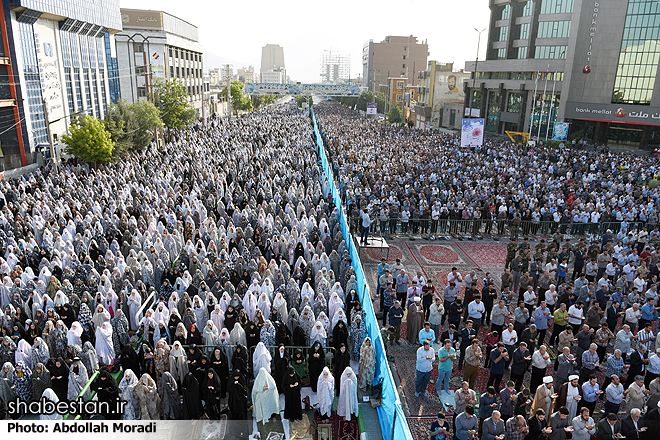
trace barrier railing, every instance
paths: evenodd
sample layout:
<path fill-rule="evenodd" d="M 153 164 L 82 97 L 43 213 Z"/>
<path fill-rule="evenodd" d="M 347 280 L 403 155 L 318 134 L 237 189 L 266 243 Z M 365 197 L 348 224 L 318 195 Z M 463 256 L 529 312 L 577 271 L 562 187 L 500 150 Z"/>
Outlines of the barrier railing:
<path fill-rule="evenodd" d="M 365 315 L 365 324 L 366 332 L 370 336 L 376 352 L 376 371 L 374 383 L 383 378 L 383 394 L 382 405 L 377 409 L 383 437 L 385 440 L 396 439 L 407 439 L 412 438 L 401 404 L 394 379 L 390 370 L 383 341 L 381 337 L 380 330 L 375 314 L 368 285 L 366 281 L 359 255 L 350 233 L 349 226 L 350 218 L 347 217 L 342 204 L 340 195 L 334 181 L 334 175 L 329 165 L 322 139 L 313 110 L 311 116 L 318 152 L 324 173 L 327 179 L 334 205 L 338 208 L 338 218 L 342 233 L 352 260 L 351 264 L 355 271 L 358 288 L 358 293 Z"/>
<path fill-rule="evenodd" d="M 404 219 L 400 217 L 381 219 L 377 212 L 371 214 L 373 221 L 369 234 L 376 234 L 384 237 L 399 236 L 428 235 L 453 237 L 466 236 L 496 236 L 503 237 L 507 236 L 546 235 L 551 235 L 558 232 L 564 235 L 574 237 L 602 236 L 607 230 L 611 230 L 615 237 L 622 228 L 622 224 L 628 232 L 634 229 L 639 231 L 645 224 L 641 222 L 571 223 L 557 223 L 553 221 L 522 221 L 517 229 L 509 219 L 484 220 L 480 219 L 441 219 L 437 220 L 414 217 Z M 353 216 L 350 220 L 350 231 L 354 234 L 360 234 L 362 218 Z M 648 225 L 651 229 L 656 225 Z"/>

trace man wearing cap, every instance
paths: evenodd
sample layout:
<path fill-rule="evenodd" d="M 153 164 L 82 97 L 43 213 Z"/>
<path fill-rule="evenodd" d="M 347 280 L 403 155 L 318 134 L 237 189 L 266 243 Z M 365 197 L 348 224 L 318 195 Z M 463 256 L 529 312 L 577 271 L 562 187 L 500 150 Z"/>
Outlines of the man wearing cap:
<path fill-rule="evenodd" d="M 469 317 L 473 322 L 473 327 L 477 336 L 478 334 L 482 321 L 482 317 L 485 312 L 485 307 L 483 303 L 480 296 L 476 296 L 473 301 L 468 304 L 468 313 Z"/>
<path fill-rule="evenodd" d="M 421 396 L 426 398 L 426 391 L 430 378 L 431 372 L 433 367 L 432 364 L 435 356 L 435 352 L 428 341 L 424 341 L 423 345 L 417 350 L 415 396 L 417 397 Z"/>
<path fill-rule="evenodd" d="M 543 379 L 543 383 L 536 388 L 536 393 L 529 413 L 535 413 L 539 409 L 543 409 L 546 414 L 550 414 L 552 409 L 552 401 L 558 397 L 554 392 L 553 381 L 552 376 L 545 376 Z"/>

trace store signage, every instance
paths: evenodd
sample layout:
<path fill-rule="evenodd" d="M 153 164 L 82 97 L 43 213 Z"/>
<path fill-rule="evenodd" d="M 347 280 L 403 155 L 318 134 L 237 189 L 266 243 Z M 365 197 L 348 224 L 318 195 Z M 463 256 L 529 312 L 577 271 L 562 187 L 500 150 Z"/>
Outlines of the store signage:
<path fill-rule="evenodd" d="M 593 51 L 592 49 L 594 36 L 596 35 L 598 22 L 598 17 L 599 9 L 600 5 L 598 0 L 595 0 L 592 15 L 592 19 L 590 29 L 589 37 L 590 39 L 588 48 L 586 54 L 586 63 L 583 69 L 583 74 L 590 74 L 591 70 L 590 64 Z"/>
<path fill-rule="evenodd" d="M 567 102 L 564 117 L 568 119 L 578 119 L 595 120 L 639 124 L 656 125 L 660 126 L 660 107 L 653 107 L 629 105 L 613 104 L 578 103 L 579 102 Z"/>

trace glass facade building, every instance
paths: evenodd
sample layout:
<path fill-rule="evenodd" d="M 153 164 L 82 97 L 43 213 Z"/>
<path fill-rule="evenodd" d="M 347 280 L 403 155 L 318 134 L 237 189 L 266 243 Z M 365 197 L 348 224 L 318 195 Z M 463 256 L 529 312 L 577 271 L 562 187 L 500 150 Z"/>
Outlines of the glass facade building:
<path fill-rule="evenodd" d="M 108 94 L 108 77 L 105 67 L 112 65 L 106 54 L 106 46 L 111 43 L 113 34 L 122 29 L 119 0 L 9 0 L 8 38 L 15 64 L 16 80 L 21 83 L 18 89 L 18 102 L 24 115 L 25 151 L 33 158 L 39 147 L 48 144 L 48 132 L 46 122 L 46 110 L 55 142 L 59 137 L 67 132 L 71 117 L 84 113 L 99 118 L 103 118 L 112 93 Z"/>
<path fill-rule="evenodd" d="M 617 70 L 612 98 L 612 103 L 625 104 L 650 105 L 660 60 L 660 2 L 653 0 L 629 0 Z"/>

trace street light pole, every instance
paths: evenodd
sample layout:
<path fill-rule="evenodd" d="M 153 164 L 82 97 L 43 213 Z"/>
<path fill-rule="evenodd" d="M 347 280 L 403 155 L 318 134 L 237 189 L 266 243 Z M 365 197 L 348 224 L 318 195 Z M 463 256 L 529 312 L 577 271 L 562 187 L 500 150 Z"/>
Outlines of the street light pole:
<path fill-rule="evenodd" d="M 480 46 L 480 41 L 481 33 L 487 29 L 485 28 L 480 31 L 476 28 L 473 29 L 478 32 L 478 40 L 477 51 L 475 61 L 475 67 L 473 77 L 473 85 L 471 91 L 469 103 L 470 104 L 469 109 L 469 117 L 472 118 L 472 109 L 476 79 L 478 62 L 478 58 Z"/>
<path fill-rule="evenodd" d="M 45 123 L 47 131 L 47 135 L 49 144 L 50 154 L 54 172 L 58 175 L 58 162 L 55 154 L 52 134 L 50 126 L 48 106 L 46 100 L 42 98 L 42 102 L 44 109 L 44 113 Z"/>

